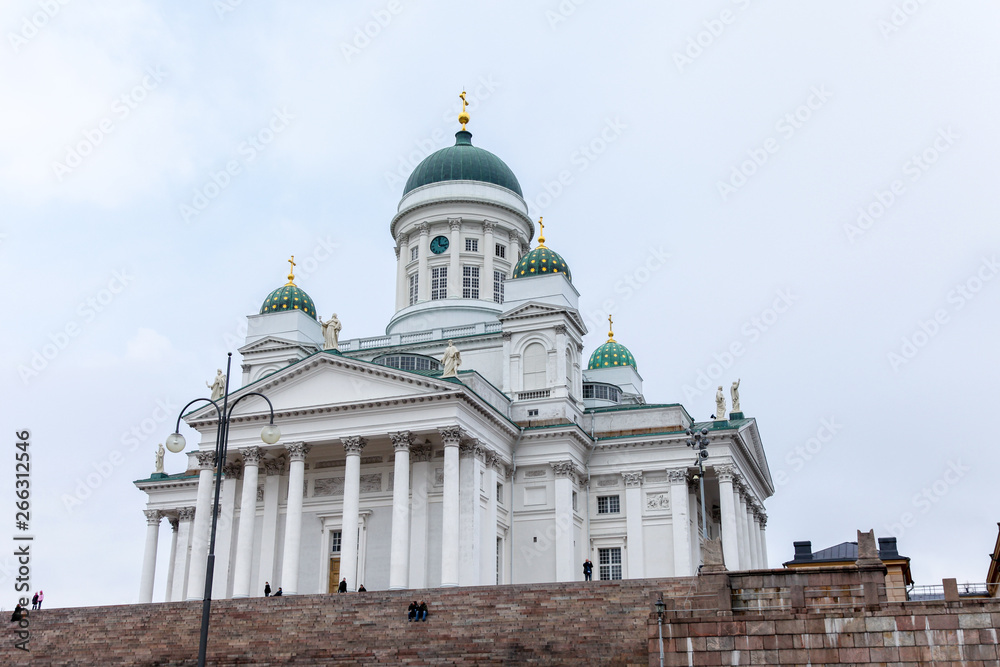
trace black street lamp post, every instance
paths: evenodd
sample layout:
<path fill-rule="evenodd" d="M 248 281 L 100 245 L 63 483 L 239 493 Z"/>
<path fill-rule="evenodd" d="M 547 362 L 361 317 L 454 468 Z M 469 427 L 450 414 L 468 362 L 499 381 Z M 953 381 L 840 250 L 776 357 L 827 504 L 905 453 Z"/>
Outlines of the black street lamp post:
<path fill-rule="evenodd" d="M 251 396 L 261 397 L 267 402 L 270 412 L 270 422 L 261 430 L 261 440 L 267 444 L 275 444 L 280 438 L 280 431 L 274 424 L 274 413 L 273 406 L 268 398 L 259 392 L 250 392 L 238 398 L 230 406 L 228 402 L 229 376 L 231 369 L 232 352 L 227 357 L 226 384 L 223 392 L 221 410 L 216 400 L 209 398 L 200 398 L 190 401 L 179 413 L 175 428 L 175 432 L 167 437 L 165 445 L 168 450 L 174 453 L 182 452 L 186 445 L 184 437 L 179 433 L 180 420 L 189 406 L 199 402 L 207 402 L 213 405 L 219 418 L 217 428 L 215 452 L 216 469 L 214 483 L 214 502 L 212 508 L 211 529 L 205 581 L 198 662 L 199 667 L 205 667 L 214 572 L 215 556 L 214 552 L 220 499 L 222 469 L 227 455 L 229 426 L 234 408 L 240 401 Z"/>
<path fill-rule="evenodd" d="M 707 509 L 705 502 L 704 471 L 704 459 L 708 458 L 709 454 L 707 450 L 709 441 L 707 428 L 703 428 L 697 432 L 687 429 L 686 434 L 688 437 L 686 444 L 696 450 L 698 454 L 697 462 L 699 469 L 699 475 L 701 502 L 702 507 L 701 518 L 703 540 L 708 538 L 706 517 Z"/>

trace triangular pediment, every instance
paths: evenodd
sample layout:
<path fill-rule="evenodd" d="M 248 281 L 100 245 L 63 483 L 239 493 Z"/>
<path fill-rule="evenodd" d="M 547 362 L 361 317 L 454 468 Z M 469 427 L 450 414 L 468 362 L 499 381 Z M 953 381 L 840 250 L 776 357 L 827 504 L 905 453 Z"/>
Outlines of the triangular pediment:
<path fill-rule="evenodd" d="M 268 397 L 276 412 L 308 409 L 314 407 L 366 403 L 453 391 L 462 387 L 448 381 L 423 376 L 341 356 L 333 353 L 321 352 L 312 355 L 247 386 L 233 392 L 230 396 L 231 403 L 247 393 L 258 392 Z M 266 404 L 259 397 L 251 397 L 237 404 L 234 415 L 256 414 L 266 410 Z M 190 420 L 210 418 L 215 410 L 207 407 L 191 415 Z"/>
<path fill-rule="evenodd" d="M 240 348 L 237 350 L 243 355 L 276 351 L 282 351 L 290 349 L 300 349 L 311 353 L 316 351 L 316 346 L 312 346 L 304 344 L 298 341 L 293 341 L 273 336 L 268 336 Z"/>
<path fill-rule="evenodd" d="M 554 315 L 563 315 L 575 324 L 581 333 L 585 333 L 587 329 L 577 310 L 539 302 L 529 301 L 503 313 L 500 317 L 501 322 L 546 317 Z"/>

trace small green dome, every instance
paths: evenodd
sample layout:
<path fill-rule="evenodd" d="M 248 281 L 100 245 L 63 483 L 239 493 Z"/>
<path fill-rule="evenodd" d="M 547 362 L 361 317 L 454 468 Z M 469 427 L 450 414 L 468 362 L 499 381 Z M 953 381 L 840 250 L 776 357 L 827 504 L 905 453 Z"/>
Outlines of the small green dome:
<path fill-rule="evenodd" d="M 276 289 L 270 293 L 260 308 L 260 314 L 264 314 L 292 310 L 301 310 L 309 316 L 315 319 L 317 315 L 317 311 L 313 301 L 307 293 L 291 282 Z"/>
<path fill-rule="evenodd" d="M 540 245 L 523 256 L 514 268 L 511 277 L 513 279 L 524 277 L 554 273 L 564 273 L 568 279 L 572 282 L 572 274 L 567 264 L 559 254 L 544 246 Z"/>
<path fill-rule="evenodd" d="M 634 357 L 626 347 L 615 341 L 608 341 L 595 350 L 591 356 L 588 365 L 588 370 L 592 370 L 606 367 L 623 366 L 631 366 L 637 370 L 637 366 Z"/>
<path fill-rule="evenodd" d="M 433 183 L 460 180 L 480 181 L 501 186 L 523 197 L 522 190 L 513 172 L 500 158 L 490 152 L 472 145 L 470 132 L 463 130 L 456 133 L 456 142 L 454 146 L 444 148 L 426 157 L 411 174 L 405 185 L 403 195 L 419 187 Z"/>

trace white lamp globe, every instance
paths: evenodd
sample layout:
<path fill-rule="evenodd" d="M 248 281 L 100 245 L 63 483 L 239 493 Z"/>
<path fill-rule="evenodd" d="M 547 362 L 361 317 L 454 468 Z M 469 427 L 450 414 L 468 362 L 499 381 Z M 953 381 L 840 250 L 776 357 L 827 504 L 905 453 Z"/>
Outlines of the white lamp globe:
<path fill-rule="evenodd" d="M 185 439 L 180 433 L 173 433 L 166 438 L 165 445 L 166 449 L 173 453 L 178 453 L 183 451 L 186 445 Z"/>
<path fill-rule="evenodd" d="M 280 439 L 281 435 L 280 430 L 273 424 L 268 424 L 262 428 L 261 434 L 260 436 L 262 441 L 267 444 L 275 444 Z"/>

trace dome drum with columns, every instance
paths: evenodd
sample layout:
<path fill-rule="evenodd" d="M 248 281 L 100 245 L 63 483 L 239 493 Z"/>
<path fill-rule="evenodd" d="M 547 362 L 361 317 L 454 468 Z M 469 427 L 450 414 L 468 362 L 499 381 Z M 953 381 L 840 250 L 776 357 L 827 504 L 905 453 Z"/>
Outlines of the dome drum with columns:
<path fill-rule="evenodd" d="M 764 501 L 775 492 L 755 419 L 740 414 L 701 422 L 677 402 L 647 402 L 634 355 L 609 332 L 608 340 L 586 355 L 586 328 L 568 263 L 539 237 L 536 248 L 528 247 L 535 231 L 515 175 L 499 157 L 472 145 L 464 106 L 456 145 L 429 156 L 411 175 L 390 228 L 397 249 L 396 311 L 383 334 L 332 340 L 317 304 L 292 280 L 268 295 L 259 312 L 248 316 L 241 382 L 232 378 L 230 402 L 254 391 L 270 399 L 283 440 L 263 446 L 258 433 L 268 418 L 267 404 L 255 396 L 238 403 L 231 426 L 221 502 L 213 597 L 260 596 L 265 581 L 289 594 L 332 592 L 345 576 L 352 591 L 362 584 L 369 590 L 581 580 L 584 558 L 595 563 L 594 578 L 692 576 L 702 561 L 702 539 L 720 539 L 729 570 L 767 566 Z M 178 471 L 134 482 L 147 496 L 146 549 L 139 597 L 147 603 L 165 576 L 165 600 L 200 599 L 207 553 L 216 424 L 211 409 L 196 409 L 184 418 L 202 437 Z M 705 463 L 705 505 L 695 490 L 696 459 L 685 441 L 687 429 L 704 429 L 710 445 Z M 157 542 L 163 533 L 171 541 L 169 562 L 157 563 Z M 336 293 L 306 284 L 329 312 Z M 706 416 L 716 410 L 711 396 L 691 408 Z M 342 313 L 344 334 L 353 334 L 351 313 Z"/>

